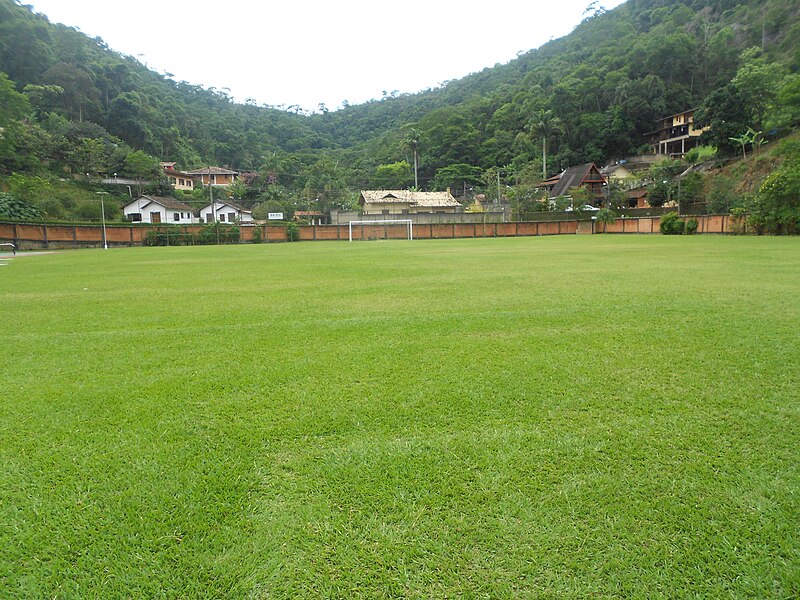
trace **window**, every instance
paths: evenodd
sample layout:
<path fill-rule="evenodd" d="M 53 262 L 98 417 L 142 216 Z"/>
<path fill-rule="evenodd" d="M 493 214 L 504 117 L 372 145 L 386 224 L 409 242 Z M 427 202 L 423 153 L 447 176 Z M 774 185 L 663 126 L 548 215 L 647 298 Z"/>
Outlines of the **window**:
<path fill-rule="evenodd" d="M 236 219 L 236 213 L 232 212 L 230 213 L 228 213 L 228 221 L 230 222 L 234 222 Z"/>
<path fill-rule="evenodd" d="M 141 213 L 129 213 L 128 217 L 131 222 L 140 222 L 142 221 L 142 217 Z"/>
<path fill-rule="evenodd" d="M 177 222 L 178 221 L 179 221 L 182 215 L 182 213 L 174 213 L 173 216 L 173 220 Z"/>
<path fill-rule="evenodd" d="M 223 213 L 219 215 L 219 221 L 221 222 L 225 222 L 225 214 Z"/>

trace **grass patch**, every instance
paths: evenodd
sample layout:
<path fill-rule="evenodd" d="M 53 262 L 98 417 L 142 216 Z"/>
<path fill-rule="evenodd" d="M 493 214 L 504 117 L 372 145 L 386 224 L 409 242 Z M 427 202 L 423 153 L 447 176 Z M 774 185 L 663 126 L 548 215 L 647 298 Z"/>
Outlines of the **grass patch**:
<path fill-rule="evenodd" d="M 16 259 L 0 277 L 2 395 L 0 399 L 0 594 L 4 597 L 517 597 L 796 597 L 800 592 L 798 478 L 800 352 L 800 240 L 792 238 L 580 236 L 551 238 L 120 249 L 72 252 Z"/>

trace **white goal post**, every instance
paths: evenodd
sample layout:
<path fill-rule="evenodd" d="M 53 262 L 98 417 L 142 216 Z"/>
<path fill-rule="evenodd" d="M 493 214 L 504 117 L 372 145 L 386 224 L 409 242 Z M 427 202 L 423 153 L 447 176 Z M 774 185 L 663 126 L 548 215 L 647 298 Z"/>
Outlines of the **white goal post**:
<path fill-rule="evenodd" d="M 388 224 L 398 224 L 403 223 L 407 225 L 408 240 L 413 240 L 413 221 L 410 219 L 399 219 L 397 220 L 361 220 L 349 221 L 349 241 L 352 242 L 352 231 L 353 225 L 365 225 L 380 226 Z"/>

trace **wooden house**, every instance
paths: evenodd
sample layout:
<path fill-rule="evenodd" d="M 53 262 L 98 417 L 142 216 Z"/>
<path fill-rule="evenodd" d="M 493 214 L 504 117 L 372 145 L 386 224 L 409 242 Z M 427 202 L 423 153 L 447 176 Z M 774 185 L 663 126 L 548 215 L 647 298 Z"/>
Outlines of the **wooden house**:
<path fill-rule="evenodd" d="M 607 187 L 607 180 L 593 162 L 568 168 L 556 178 L 552 178 L 542 183 L 542 187 L 550 187 L 549 198 L 554 199 L 560 196 L 570 196 L 572 190 L 579 188 L 585 188 L 589 190 L 591 203 L 601 205 L 605 202 Z"/>

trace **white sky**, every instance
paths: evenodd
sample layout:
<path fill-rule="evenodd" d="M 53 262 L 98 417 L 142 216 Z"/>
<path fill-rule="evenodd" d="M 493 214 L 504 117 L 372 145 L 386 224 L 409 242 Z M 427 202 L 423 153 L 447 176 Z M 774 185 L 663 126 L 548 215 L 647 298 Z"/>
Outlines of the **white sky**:
<path fill-rule="evenodd" d="M 342 0 L 338 2 L 307 0 L 278 2 L 251 0 L 136 0 L 130 3 L 111 0 L 26 0 L 52 21 L 75 27 L 91 37 L 100 37 L 114 50 L 135 57 L 156 71 L 173 74 L 175 80 L 225 90 L 238 102 L 252 97 L 257 104 L 296 105 L 314 111 L 321 102 L 331 109 L 339 107 L 344 99 L 353 104 L 381 98 L 383 90 L 413 93 L 515 58 L 518 52 L 524 52 L 569 33 L 581 20 L 590 0 L 531 1 L 527 0 L 495 0 L 487 3 L 470 0 L 404 0 L 396 3 L 377 0 Z M 600 0 L 598 4 L 610 10 L 623 0 Z"/>

